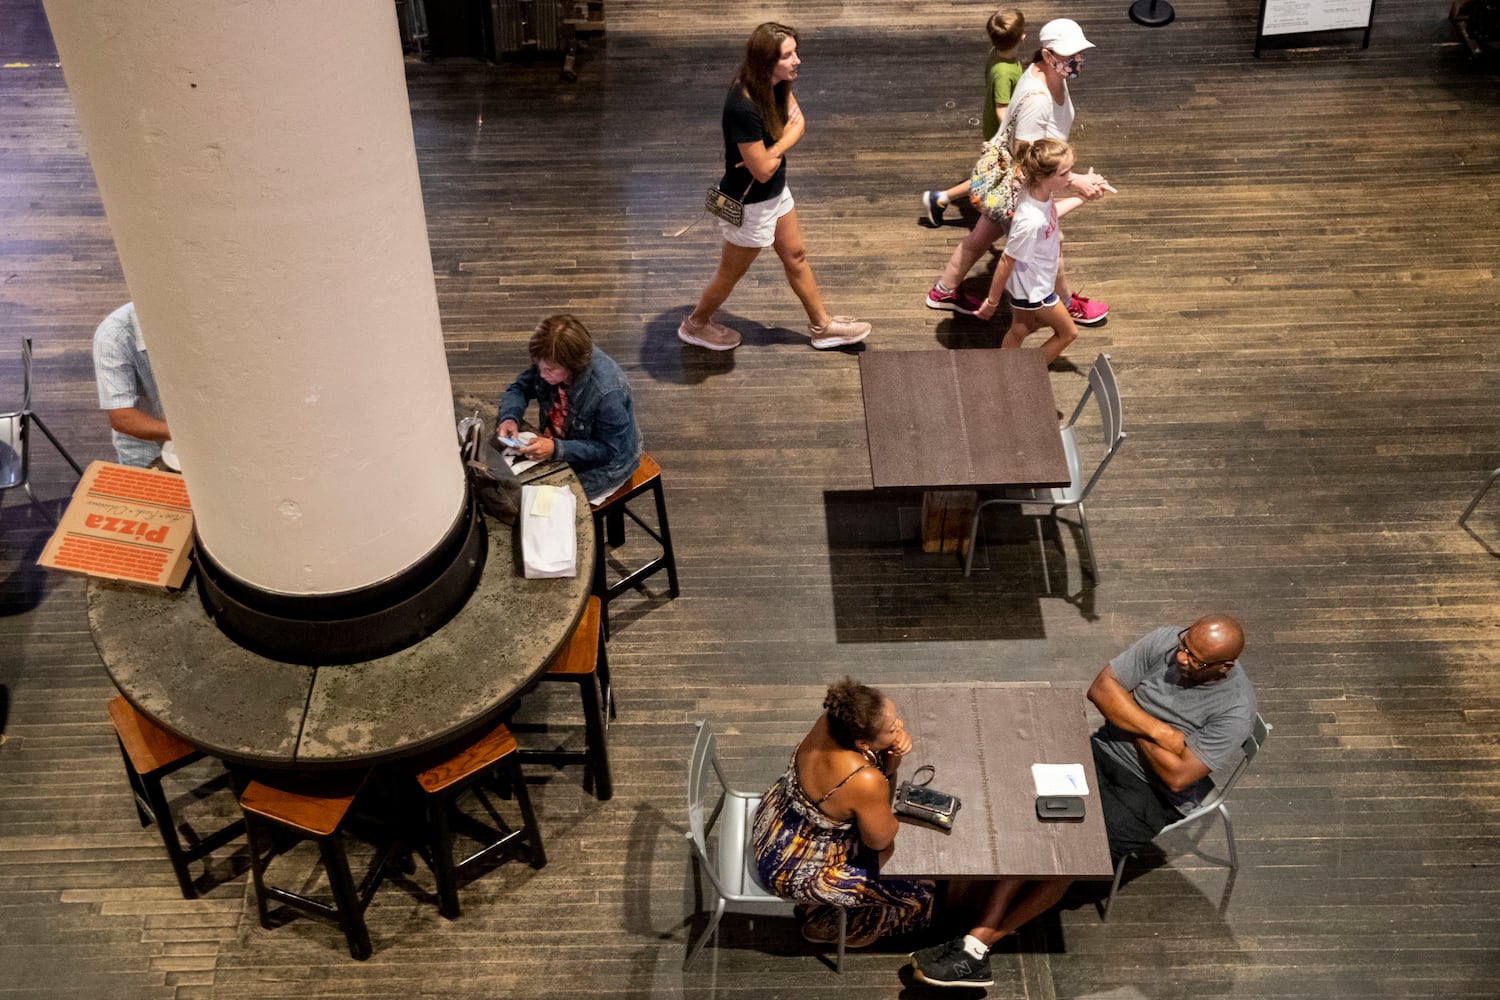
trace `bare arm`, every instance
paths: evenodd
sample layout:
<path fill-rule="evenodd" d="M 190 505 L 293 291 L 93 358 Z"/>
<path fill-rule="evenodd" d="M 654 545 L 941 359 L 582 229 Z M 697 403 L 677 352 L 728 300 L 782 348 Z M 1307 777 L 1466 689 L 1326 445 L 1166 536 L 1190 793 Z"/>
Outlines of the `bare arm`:
<path fill-rule="evenodd" d="M 891 789 L 889 779 L 883 771 L 873 768 L 858 772 L 841 790 L 846 805 L 852 809 L 863 844 L 876 852 L 887 850 L 894 841 L 899 825 L 891 806 Z"/>
<path fill-rule="evenodd" d="M 780 138 L 768 147 L 761 142 L 743 142 L 738 144 L 743 163 L 757 181 L 764 182 L 769 180 L 780 167 L 784 156 L 804 135 L 805 123 L 795 96 L 789 95 L 789 119 Z"/>
<path fill-rule="evenodd" d="M 982 319 L 991 319 L 997 310 L 1007 282 L 1014 269 L 1016 259 L 1002 252 L 994 273 L 989 291 L 985 300 L 975 315 Z"/>
<path fill-rule="evenodd" d="M 1209 775 L 1210 770 L 1188 746 L 1184 745 L 1180 753 L 1174 753 L 1145 738 L 1136 738 L 1135 743 L 1141 756 L 1168 788 L 1176 792 L 1183 791 Z"/>
<path fill-rule="evenodd" d="M 1184 734 L 1141 709 L 1131 694 L 1119 682 L 1107 664 L 1098 674 L 1088 690 L 1089 699 L 1112 725 L 1135 736 L 1135 743 L 1143 760 L 1171 790 L 1180 792 L 1208 775 L 1209 769 L 1186 744 Z"/>
<path fill-rule="evenodd" d="M 152 416 L 133 406 L 106 410 L 111 429 L 138 439 L 159 443 L 169 440 L 171 436 L 167 422 Z"/>
<path fill-rule="evenodd" d="M 1131 694 L 1117 680 L 1110 666 L 1106 664 L 1093 681 L 1087 693 L 1089 699 L 1113 726 L 1154 743 L 1175 754 L 1180 754 L 1185 748 L 1183 733 L 1141 709 Z"/>

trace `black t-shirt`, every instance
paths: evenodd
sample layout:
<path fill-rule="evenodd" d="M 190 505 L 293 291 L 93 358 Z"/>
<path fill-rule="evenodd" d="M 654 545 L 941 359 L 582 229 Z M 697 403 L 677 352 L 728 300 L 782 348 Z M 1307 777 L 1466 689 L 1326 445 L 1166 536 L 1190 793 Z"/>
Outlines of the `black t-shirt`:
<path fill-rule="evenodd" d="M 725 172 L 720 182 L 720 190 L 747 203 L 763 202 L 779 196 L 785 188 L 786 160 L 784 156 L 778 169 L 768 181 L 752 183 L 753 176 L 745 166 L 734 166 L 743 159 L 738 147 L 740 143 L 760 141 L 768 148 L 774 141 L 767 130 L 757 107 L 736 82 L 727 94 L 722 117 L 722 128 L 725 146 Z M 747 185 L 751 186 L 748 195 L 744 195 Z"/>

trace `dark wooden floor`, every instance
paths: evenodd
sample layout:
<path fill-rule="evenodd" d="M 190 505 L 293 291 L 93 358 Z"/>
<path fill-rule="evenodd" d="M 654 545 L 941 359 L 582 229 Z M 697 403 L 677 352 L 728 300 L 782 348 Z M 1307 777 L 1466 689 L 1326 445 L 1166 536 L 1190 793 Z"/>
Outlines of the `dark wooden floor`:
<path fill-rule="evenodd" d="M 376 956 L 353 964 L 331 929 L 302 920 L 264 932 L 231 858 L 213 871 L 227 880 L 197 903 L 180 900 L 154 832 L 137 827 L 103 708 L 110 689 L 87 632 L 79 581 L 33 568 L 47 525 L 11 493 L 0 510 L 0 677 L 9 701 L 0 766 L 0 996 L 117 998 L 917 995 L 893 949 L 854 953 L 838 978 L 802 947 L 790 922 L 728 920 L 717 957 L 681 972 L 691 908 L 681 787 L 694 719 L 716 720 L 735 781 L 764 787 L 816 713 L 822 683 L 849 671 L 871 682 L 1085 680 L 1145 629 L 1215 608 L 1241 616 L 1250 634 L 1245 660 L 1275 731 L 1234 804 L 1242 866 L 1237 876 L 1189 851 L 1130 882 L 1108 925 L 1080 898 L 998 965 L 994 997 L 1494 997 L 1500 990 L 1500 560 L 1500 492 L 1462 532 L 1454 519 L 1500 455 L 1496 264 L 1500 256 L 1500 112 L 1495 75 L 1469 66 L 1437 0 L 1379 4 L 1373 47 L 1251 59 L 1257 3 L 1179 1 L 1174 25 L 1150 32 L 1125 19 L 1126 0 L 1026 9 L 1034 24 L 1067 12 L 1099 43 L 1075 89 L 1080 160 L 1109 174 L 1121 194 L 1067 220 L 1074 280 L 1114 309 L 1107 325 L 1084 333 L 1069 354 L 1080 369 L 1107 350 L 1120 371 L 1130 437 L 1090 507 L 1102 584 L 1080 577 L 1076 537 L 1052 548 L 1052 594 L 1028 523 L 996 515 L 986 574 L 904 570 L 895 525 L 906 498 L 871 495 L 855 355 L 809 350 L 800 313 L 773 260 L 759 261 L 728 305 L 745 344 L 730 356 L 680 349 L 673 329 L 711 272 L 716 238 L 702 226 L 674 240 L 715 171 L 719 101 L 749 26 L 775 15 L 804 28 L 799 96 L 810 124 L 790 172 L 818 278 L 832 307 L 876 323 L 868 348 L 994 349 L 999 328 L 923 309 L 921 298 L 963 228 L 919 224 L 918 191 L 955 182 L 978 149 L 975 97 L 986 3 L 808 2 L 787 7 L 660 0 L 612 5 L 609 43 L 586 52 L 577 85 L 559 84 L 555 65 L 412 64 L 407 74 L 454 385 L 494 393 L 523 362 L 525 334 L 544 313 L 577 311 L 631 376 L 647 444 L 664 466 L 684 591 L 678 601 L 621 600 L 610 652 L 620 696 L 614 801 L 602 805 L 581 794 L 577 772 L 533 773 L 551 864 L 542 872 L 505 867 L 465 891 L 465 917 L 444 923 L 419 881 L 385 887 L 369 912 Z M 36 0 L 0 0 L 0 65 L 0 96 L 0 383 L 14 399 L 20 335 L 36 338 L 36 408 L 81 459 L 110 453 L 92 382 L 88 339 L 97 321 L 128 295 Z M 69 492 L 67 468 L 41 445 L 36 475 L 48 499 Z M 1053 384 L 1065 409 L 1084 386 L 1079 371 L 1056 370 Z M 1216 828 L 1202 842 L 1208 857 L 1223 854 Z"/>

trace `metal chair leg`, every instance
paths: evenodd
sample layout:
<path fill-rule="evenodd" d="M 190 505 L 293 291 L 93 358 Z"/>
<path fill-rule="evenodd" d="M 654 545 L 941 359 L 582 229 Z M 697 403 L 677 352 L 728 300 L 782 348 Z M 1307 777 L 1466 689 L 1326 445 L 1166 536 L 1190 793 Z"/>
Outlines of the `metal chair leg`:
<path fill-rule="evenodd" d="M 846 948 L 847 926 L 848 910 L 844 907 L 838 907 L 838 931 L 837 954 L 835 966 L 835 972 L 841 974 Z"/>
<path fill-rule="evenodd" d="M 1087 550 L 1087 567 L 1086 571 L 1097 585 L 1100 581 L 1093 546 L 1083 503 L 1079 502 L 1076 506 L 1078 512 L 1084 543 Z M 1081 558 L 1080 563 L 1084 565 Z"/>
<path fill-rule="evenodd" d="M 1113 880 L 1108 897 L 1100 910 L 1101 922 L 1107 922 L 1108 916 L 1120 884 L 1125 866 L 1134 852 L 1132 851 L 1123 856 L 1116 866 Z"/>
<path fill-rule="evenodd" d="M 721 898 L 715 911 L 703 933 L 693 945 L 685 959 L 683 966 L 685 972 L 704 947 L 711 937 L 717 934 L 718 927 L 725 910 L 725 902 Z"/>
<path fill-rule="evenodd" d="M 1232 824 L 1227 806 L 1221 802 L 1219 806 L 1219 811 L 1224 823 L 1231 869 L 1238 869 L 1237 853 Z"/>
<path fill-rule="evenodd" d="M 61 455 L 65 458 L 77 474 L 81 477 L 84 470 L 46 425 L 39 415 L 30 412 L 28 416 L 30 420 L 34 421 Z"/>
<path fill-rule="evenodd" d="M 1496 468 L 1488 477 L 1458 519 L 1458 525 L 1464 528 L 1467 520 L 1480 502 L 1500 475 L 1500 468 Z"/>

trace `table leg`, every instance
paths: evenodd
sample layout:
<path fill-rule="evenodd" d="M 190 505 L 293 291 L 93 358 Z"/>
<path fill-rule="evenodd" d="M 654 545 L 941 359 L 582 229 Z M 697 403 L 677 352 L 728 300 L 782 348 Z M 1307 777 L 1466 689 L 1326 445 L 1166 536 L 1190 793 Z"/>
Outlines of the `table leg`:
<path fill-rule="evenodd" d="M 978 492 L 973 490 L 955 491 L 928 491 L 924 493 L 921 517 L 922 550 L 927 553 L 956 553 L 961 556 L 967 555 L 973 517 L 978 501 Z"/>

